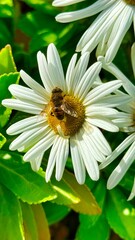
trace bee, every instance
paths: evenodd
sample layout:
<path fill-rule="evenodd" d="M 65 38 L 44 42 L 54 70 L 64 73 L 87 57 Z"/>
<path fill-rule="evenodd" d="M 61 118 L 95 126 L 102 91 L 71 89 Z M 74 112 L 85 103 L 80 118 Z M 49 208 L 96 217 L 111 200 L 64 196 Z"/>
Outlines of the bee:
<path fill-rule="evenodd" d="M 65 115 L 65 113 L 71 116 L 76 118 L 78 117 L 77 113 L 73 108 L 64 98 L 65 95 L 64 95 L 62 90 L 59 88 L 57 87 L 52 90 L 51 102 L 53 103 L 53 108 L 51 114 L 53 116 L 57 117 L 57 119 L 62 120 L 64 119 Z"/>

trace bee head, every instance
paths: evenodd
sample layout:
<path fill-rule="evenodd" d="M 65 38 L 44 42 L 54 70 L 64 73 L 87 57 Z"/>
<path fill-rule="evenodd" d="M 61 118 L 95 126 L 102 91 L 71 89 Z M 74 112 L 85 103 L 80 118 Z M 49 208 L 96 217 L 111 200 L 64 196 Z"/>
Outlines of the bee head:
<path fill-rule="evenodd" d="M 63 92 L 60 88 L 56 87 L 52 90 L 52 93 L 62 93 Z"/>

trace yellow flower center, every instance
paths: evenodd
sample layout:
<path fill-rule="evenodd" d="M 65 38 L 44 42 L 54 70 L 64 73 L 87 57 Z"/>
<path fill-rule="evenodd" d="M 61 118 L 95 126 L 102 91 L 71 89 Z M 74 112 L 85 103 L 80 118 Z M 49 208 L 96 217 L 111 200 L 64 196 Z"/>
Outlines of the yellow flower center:
<path fill-rule="evenodd" d="M 135 5 L 135 0 L 123 0 L 124 2 L 130 5 Z"/>
<path fill-rule="evenodd" d="M 65 136 L 72 136 L 81 128 L 85 118 L 85 111 L 84 107 L 80 101 L 76 97 L 64 94 L 62 90 L 61 89 L 56 87 L 52 92 L 52 95 L 48 104 L 43 112 L 45 112 L 47 116 L 48 122 L 48 123 L 50 126 L 55 132 L 57 134 Z"/>

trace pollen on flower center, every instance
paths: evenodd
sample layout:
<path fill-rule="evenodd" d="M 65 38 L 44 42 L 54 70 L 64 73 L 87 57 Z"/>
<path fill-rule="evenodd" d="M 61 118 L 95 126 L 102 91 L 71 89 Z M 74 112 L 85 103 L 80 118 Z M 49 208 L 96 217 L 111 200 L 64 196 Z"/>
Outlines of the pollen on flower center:
<path fill-rule="evenodd" d="M 53 130 L 54 130 L 56 134 L 58 134 L 66 136 L 73 136 L 81 127 L 84 121 L 85 117 L 85 110 L 83 105 L 76 97 L 64 94 L 62 90 L 60 88 L 56 88 L 52 90 L 52 95 L 49 102 L 44 111 L 46 113 L 48 121 L 48 123 Z"/>
<path fill-rule="evenodd" d="M 125 2 L 130 5 L 135 5 L 135 0 L 122 0 Z"/>

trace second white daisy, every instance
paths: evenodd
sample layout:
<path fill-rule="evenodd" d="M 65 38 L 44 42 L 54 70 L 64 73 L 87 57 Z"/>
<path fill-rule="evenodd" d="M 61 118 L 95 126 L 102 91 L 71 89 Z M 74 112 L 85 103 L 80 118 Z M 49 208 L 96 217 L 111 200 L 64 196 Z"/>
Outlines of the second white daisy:
<path fill-rule="evenodd" d="M 60 22 L 69 22 L 73 21 L 87 17 L 92 16 L 100 12 L 102 12 L 99 15 L 83 35 L 79 41 L 77 45 L 76 51 L 81 51 L 83 52 L 87 51 L 91 51 L 98 46 L 97 55 L 105 55 L 106 61 L 111 62 L 114 58 L 126 33 L 130 27 L 133 21 L 134 27 L 134 33 L 135 31 L 135 0 L 99 0 L 92 4 L 88 7 L 78 11 L 62 13 L 56 16 L 56 20 Z M 73 4 L 80 1 L 69 0 L 63 1 L 65 0 L 55 0 L 53 3 L 54 6 L 63 6 Z"/>
<path fill-rule="evenodd" d="M 100 169 L 104 168 L 116 159 L 121 154 L 126 150 L 126 152 L 123 156 L 121 160 L 118 164 L 117 166 L 112 172 L 107 182 L 107 188 L 110 189 L 114 188 L 121 180 L 128 170 L 135 159 L 135 86 L 130 81 L 113 63 L 107 64 L 105 62 L 103 57 L 99 57 L 99 60 L 101 60 L 103 64 L 104 69 L 105 69 L 111 73 L 117 78 L 122 80 L 125 91 L 128 92 L 129 96 L 129 101 L 126 105 L 121 102 L 121 104 L 118 109 L 120 109 L 126 113 L 127 113 L 127 118 L 123 126 L 121 125 L 122 130 L 128 133 L 129 134 L 119 146 L 113 151 L 111 155 L 107 157 L 105 162 L 104 162 L 100 165 Z M 135 44 L 133 44 L 131 51 L 131 59 L 133 70 L 134 78 L 135 76 Z M 135 181 L 134 184 L 129 200 L 131 200 L 135 195 Z M 121 95 L 125 95 L 124 93 Z"/>

